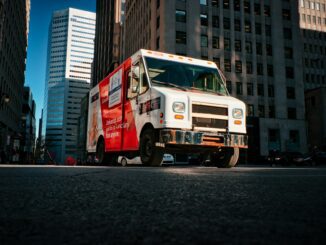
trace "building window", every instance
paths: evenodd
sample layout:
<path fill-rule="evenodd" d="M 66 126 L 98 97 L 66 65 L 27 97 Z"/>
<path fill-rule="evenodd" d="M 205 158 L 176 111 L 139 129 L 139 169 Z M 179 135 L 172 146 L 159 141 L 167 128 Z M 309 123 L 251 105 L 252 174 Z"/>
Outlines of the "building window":
<path fill-rule="evenodd" d="M 265 35 L 267 36 L 271 36 L 272 32 L 271 34 L 271 25 L 265 25 Z"/>
<path fill-rule="evenodd" d="M 244 1 L 244 12 L 250 14 L 250 2 L 248 1 Z"/>
<path fill-rule="evenodd" d="M 304 14 L 303 13 L 301 17 L 303 22 L 306 22 L 306 15 Z"/>
<path fill-rule="evenodd" d="M 270 97 L 274 97 L 275 96 L 274 91 L 274 85 L 268 85 L 268 96 Z"/>
<path fill-rule="evenodd" d="M 264 7 L 264 13 L 266 17 L 270 17 L 271 15 L 270 6 L 266 5 Z"/>
<path fill-rule="evenodd" d="M 247 115 L 250 116 L 254 116 L 254 105 L 250 104 L 247 104 Z"/>
<path fill-rule="evenodd" d="M 227 91 L 228 89 L 229 94 L 232 94 L 232 82 L 230 81 L 226 81 Z"/>
<path fill-rule="evenodd" d="M 241 82 L 237 82 L 236 85 L 236 91 L 237 95 L 242 95 L 243 94 L 243 90 L 242 83 Z"/>
<path fill-rule="evenodd" d="M 229 50 L 231 49 L 230 40 L 229 38 L 224 38 L 224 50 L 230 51 Z"/>
<path fill-rule="evenodd" d="M 213 40 L 212 45 L 214 49 L 219 49 L 219 37 L 213 36 L 212 40 L 212 42 Z"/>
<path fill-rule="evenodd" d="M 260 5 L 259 3 L 255 3 L 254 5 L 254 9 L 255 15 L 260 15 L 261 14 L 261 10 Z"/>
<path fill-rule="evenodd" d="M 223 8 L 225 9 L 229 9 L 230 4 L 229 0 L 223 0 Z"/>
<path fill-rule="evenodd" d="M 181 22 L 185 23 L 186 21 L 186 11 L 180 10 L 176 10 L 176 22 Z"/>
<path fill-rule="evenodd" d="M 282 11 L 283 19 L 286 20 L 291 20 L 291 13 L 289 9 L 283 9 Z"/>
<path fill-rule="evenodd" d="M 288 110 L 288 119 L 296 119 L 296 108 L 289 107 Z"/>
<path fill-rule="evenodd" d="M 219 7 L 219 0 L 212 0 L 212 6 L 215 7 Z"/>
<path fill-rule="evenodd" d="M 286 67 L 286 78 L 293 79 L 294 77 L 294 71 L 293 67 Z"/>
<path fill-rule="evenodd" d="M 292 32 L 291 28 L 283 28 L 283 32 L 284 36 L 285 39 L 292 40 Z"/>
<path fill-rule="evenodd" d="M 223 21 L 223 25 L 224 29 L 229 30 L 230 28 L 230 18 L 224 18 Z"/>
<path fill-rule="evenodd" d="M 269 110 L 268 115 L 269 113 L 269 118 L 275 118 L 275 106 L 271 105 L 270 107 L 269 105 Z"/>
<path fill-rule="evenodd" d="M 219 16 L 212 16 L 212 26 L 216 28 L 219 28 Z"/>
<path fill-rule="evenodd" d="M 251 33 L 251 22 L 249 21 L 245 21 L 245 32 L 247 33 Z"/>
<path fill-rule="evenodd" d="M 273 65 L 269 64 L 267 66 L 267 75 L 271 77 L 273 77 Z"/>
<path fill-rule="evenodd" d="M 157 10 L 160 6 L 160 0 L 157 0 L 156 3 Z"/>
<path fill-rule="evenodd" d="M 265 117 L 265 109 L 264 105 L 258 105 L 258 116 L 261 117 Z"/>
<path fill-rule="evenodd" d="M 160 25 L 160 16 L 158 16 L 156 22 L 156 29 L 159 29 Z"/>
<path fill-rule="evenodd" d="M 207 35 L 201 35 L 201 47 L 208 47 L 208 39 Z"/>
<path fill-rule="evenodd" d="M 230 59 L 224 59 L 224 64 L 225 72 L 231 72 L 231 63 Z"/>
<path fill-rule="evenodd" d="M 255 26 L 255 31 L 257 35 L 261 35 L 262 31 L 262 27 L 260 23 L 256 23 Z"/>
<path fill-rule="evenodd" d="M 287 98 L 290 99 L 295 99 L 295 88 L 293 87 L 287 87 Z"/>
<path fill-rule="evenodd" d="M 234 0 L 234 11 L 240 11 L 240 0 Z"/>
<path fill-rule="evenodd" d="M 260 96 L 264 96 L 264 85 L 260 83 L 258 83 L 257 86 L 257 95 Z"/>
<path fill-rule="evenodd" d="M 266 52 L 267 56 L 272 56 L 272 52 L 273 54 L 272 49 L 272 45 L 268 44 L 266 44 Z"/>
<path fill-rule="evenodd" d="M 234 30 L 237 31 L 241 31 L 241 21 L 239 19 L 235 19 L 234 22 Z"/>
<path fill-rule="evenodd" d="M 213 57 L 213 60 L 215 64 L 216 64 L 219 69 L 220 67 L 220 58 L 217 58 Z"/>
<path fill-rule="evenodd" d="M 178 31 L 176 31 L 176 43 L 179 44 L 184 44 L 188 43 L 186 41 L 186 32 Z"/>
<path fill-rule="evenodd" d="M 297 145 L 299 144 L 299 131 L 297 130 L 290 130 L 289 133 L 289 137 L 290 143 Z"/>
<path fill-rule="evenodd" d="M 247 95 L 252 96 L 254 95 L 253 87 L 253 83 L 247 83 Z"/>
<path fill-rule="evenodd" d="M 207 5 L 207 0 L 200 0 L 200 4 L 203 5 Z"/>
<path fill-rule="evenodd" d="M 263 64 L 261 63 L 257 63 L 257 75 L 263 75 L 264 74 L 263 71 Z"/>
<path fill-rule="evenodd" d="M 256 44 L 256 54 L 258 55 L 262 55 L 262 44 L 258 42 Z"/>
<path fill-rule="evenodd" d="M 235 51 L 240 52 L 241 52 L 241 40 L 235 40 Z"/>
<path fill-rule="evenodd" d="M 208 19 L 207 14 L 200 14 L 201 24 L 203 26 L 207 26 L 208 24 Z"/>
<path fill-rule="evenodd" d="M 303 9 L 304 5 L 304 0 L 300 0 L 300 7 L 302 7 Z"/>
<path fill-rule="evenodd" d="M 236 60 L 235 63 L 235 67 L 236 73 L 242 73 L 242 62 L 240 60 Z"/>
<path fill-rule="evenodd" d="M 246 73 L 248 74 L 252 74 L 253 72 L 252 66 L 252 62 L 247 61 L 246 64 Z"/>
<path fill-rule="evenodd" d="M 245 46 L 246 52 L 251 54 L 252 52 L 252 45 L 251 41 L 246 41 Z"/>
<path fill-rule="evenodd" d="M 284 50 L 285 58 L 288 59 L 293 59 L 293 49 L 289 47 L 285 47 Z"/>
<path fill-rule="evenodd" d="M 156 49 L 159 50 L 160 46 L 160 37 L 157 37 L 156 42 Z"/>

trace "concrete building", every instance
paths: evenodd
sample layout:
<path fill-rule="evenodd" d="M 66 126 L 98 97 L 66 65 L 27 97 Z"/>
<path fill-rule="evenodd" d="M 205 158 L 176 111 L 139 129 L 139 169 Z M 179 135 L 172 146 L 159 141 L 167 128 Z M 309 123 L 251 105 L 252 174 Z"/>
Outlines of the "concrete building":
<path fill-rule="evenodd" d="M 227 86 L 231 94 L 245 101 L 248 106 L 249 155 L 257 153 L 268 155 L 270 150 L 275 149 L 282 151 L 306 151 L 305 113 L 304 104 L 304 86 L 302 70 L 302 44 L 299 25 L 298 1 L 248 0 L 244 1 L 236 0 L 177 0 L 153 1 L 127 0 L 126 5 L 124 29 L 125 33 L 125 58 L 131 55 L 139 49 L 144 48 L 211 60 L 219 66 L 227 78 Z"/>
<path fill-rule="evenodd" d="M 315 147 L 320 150 L 326 151 L 326 88 L 324 87 L 322 88 L 318 88 L 310 90 L 306 92 L 306 109 L 307 113 L 306 118 L 307 122 L 308 144 L 311 151 Z"/>
<path fill-rule="evenodd" d="M 123 40 L 122 35 L 122 25 L 124 13 L 125 0 L 97 0 L 96 11 L 97 20 L 96 27 L 95 50 L 94 59 L 94 63 L 92 77 L 92 82 L 94 87 L 98 83 L 113 69 L 115 64 L 121 62 L 122 56 L 122 44 Z"/>
<path fill-rule="evenodd" d="M 96 18 L 95 13 L 71 8 L 54 12 L 52 18 L 49 31 L 48 54 L 43 113 L 43 127 L 42 134 L 45 135 L 45 147 L 56 163 L 63 163 L 67 156 L 77 157 L 77 137 L 78 119 L 80 111 L 80 103 L 83 96 L 84 98 L 90 87 L 91 75 L 91 71 L 94 53 L 94 45 Z"/>
<path fill-rule="evenodd" d="M 20 161 L 23 163 L 32 163 L 34 159 L 34 155 L 36 146 L 36 121 L 35 116 L 36 108 L 36 104 L 33 98 L 33 96 L 30 88 L 28 87 L 24 87 L 23 101 L 22 114 L 22 125 L 21 130 L 22 138 L 20 150 Z"/>
<path fill-rule="evenodd" d="M 326 86 L 326 17 L 326 0 L 317 0 L 313 1 L 299 0 L 300 25 L 300 29 L 301 28 L 304 46 L 303 51 L 303 61 L 304 65 L 303 68 L 305 89 L 307 90 Z"/>
<path fill-rule="evenodd" d="M 30 4 L 30 0 L 12 1 L 4 0 L 0 0 L 0 151 L 6 152 L 7 157 L 6 161 L 12 161 L 12 154 L 14 146 L 19 148 L 21 139 L 20 131 L 22 111 L 22 106 L 25 76 L 26 54 L 29 26 Z"/>

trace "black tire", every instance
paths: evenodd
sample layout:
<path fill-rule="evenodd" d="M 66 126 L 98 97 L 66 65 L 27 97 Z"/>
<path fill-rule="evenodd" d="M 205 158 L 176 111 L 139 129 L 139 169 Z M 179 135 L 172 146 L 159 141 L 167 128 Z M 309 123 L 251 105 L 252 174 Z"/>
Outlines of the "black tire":
<path fill-rule="evenodd" d="M 120 162 L 121 164 L 121 166 L 126 167 L 127 165 L 127 159 L 123 157 Z"/>
<path fill-rule="evenodd" d="M 96 153 L 96 157 L 98 161 L 98 164 L 101 165 L 108 165 L 109 163 L 108 155 L 105 152 L 105 144 L 103 139 L 100 139 L 97 144 Z"/>
<path fill-rule="evenodd" d="M 157 138 L 153 129 L 146 129 L 142 134 L 140 138 L 140 157 L 143 164 L 147 166 L 160 166 L 163 158 L 163 153 L 160 149 L 155 146 L 155 143 Z"/>
<path fill-rule="evenodd" d="M 220 151 L 211 155 L 211 159 L 212 163 L 214 163 L 216 167 L 221 168 L 230 168 L 234 167 L 237 163 L 239 158 L 239 148 L 222 148 Z"/>

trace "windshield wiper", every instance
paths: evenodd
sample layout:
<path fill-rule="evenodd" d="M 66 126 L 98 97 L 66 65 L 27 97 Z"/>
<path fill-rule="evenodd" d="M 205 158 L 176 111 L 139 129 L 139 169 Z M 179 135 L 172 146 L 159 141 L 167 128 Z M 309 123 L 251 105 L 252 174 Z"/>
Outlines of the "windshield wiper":
<path fill-rule="evenodd" d="M 187 89 L 181 86 L 171 83 L 167 82 L 163 82 L 155 80 L 152 79 L 152 82 L 157 84 L 166 85 L 172 87 L 178 88 L 184 91 L 187 91 Z"/>

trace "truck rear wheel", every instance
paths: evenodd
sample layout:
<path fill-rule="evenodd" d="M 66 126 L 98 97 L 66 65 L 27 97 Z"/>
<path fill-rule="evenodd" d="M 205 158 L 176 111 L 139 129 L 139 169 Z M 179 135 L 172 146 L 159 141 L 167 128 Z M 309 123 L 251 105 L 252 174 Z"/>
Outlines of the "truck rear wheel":
<path fill-rule="evenodd" d="M 141 160 L 144 165 L 154 166 L 158 166 L 161 164 L 163 157 L 163 152 L 155 146 L 156 139 L 155 135 L 155 131 L 152 129 L 146 129 L 142 134 L 140 140 L 140 156 Z"/>
<path fill-rule="evenodd" d="M 213 164 L 215 164 L 216 167 L 221 168 L 229 168 L 233 167 L 237 164 L 239 157 L 239 148 L 223 148 L 217 153 L 215 153 L 211 155 L 211 160 Z"/>

